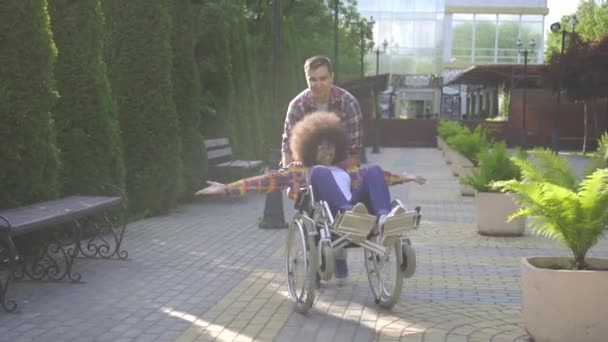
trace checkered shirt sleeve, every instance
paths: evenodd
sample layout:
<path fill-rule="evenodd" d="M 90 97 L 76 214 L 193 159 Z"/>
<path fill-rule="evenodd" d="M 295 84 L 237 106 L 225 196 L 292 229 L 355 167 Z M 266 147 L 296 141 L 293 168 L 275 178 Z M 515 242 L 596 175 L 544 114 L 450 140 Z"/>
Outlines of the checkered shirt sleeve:
<path fill-rule="evenodd" d="M 294 189 L 298 189 L 307 185 L 307 169 L 299 167 L 295 167 L 288 170 L 282 171 L 271 171 L 265 174 L 240 180 L 226 185 L 225 194 L 229 196 L 241 197 L 245 196 L 247 192 L 267 193 L 282 190 L 290 187 Z"/>

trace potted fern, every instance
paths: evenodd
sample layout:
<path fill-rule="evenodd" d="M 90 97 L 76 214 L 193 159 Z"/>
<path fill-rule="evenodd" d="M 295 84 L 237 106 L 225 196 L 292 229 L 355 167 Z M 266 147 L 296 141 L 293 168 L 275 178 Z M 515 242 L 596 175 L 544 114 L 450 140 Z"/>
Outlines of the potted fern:
<path fill-rule="evenodd" d="M 478 155 L 478 167 L 473 170 L 471 174 L 460 178 L 461 184 L 468 185 L 475 189 L 475 194 L 477 214 L 477 229 L 480 234 L 494 236 L 515 236 L 522 235 L 525 229 L 525 219 L 518 219 L 508 222 L 508 217 L 519 209 L 514 200 L 513 194 L 506 193 L 502 193 L 497 190 L 492 189 L 490 184 L 494 181 L 518 179 L 520 175 L 519 170 L 510 157 L 504 142 L 494 143 L 490 148 L 482 150 Z"/>
<path fill-rule="evenodd" d="M 608 297 L 605 292 L 608 287 L 608 259 L 587 257 L 587 253 L 598 241 L 608 225 L 608 168 L 600 168 L 590 172 L 579 182 L 571 165 L 565 158 L 547 150 L 536 150 L 534 161 L 512 159 L 521 171 L 521 180 L 496 181 L 491 186 L 504 192 L 516 193 L 521 209 L 510 218 L 528 217 L 535 233 L 558 241 L 570 250 L 571 257 L 529 257 L 522 260 L 522 313 L 524 325 L 529 335 L 536 341 L 575 341 L 579 342 L 604 341 L 608 338 Z M 606 145 L 597 150 L 606 152 Z"/>

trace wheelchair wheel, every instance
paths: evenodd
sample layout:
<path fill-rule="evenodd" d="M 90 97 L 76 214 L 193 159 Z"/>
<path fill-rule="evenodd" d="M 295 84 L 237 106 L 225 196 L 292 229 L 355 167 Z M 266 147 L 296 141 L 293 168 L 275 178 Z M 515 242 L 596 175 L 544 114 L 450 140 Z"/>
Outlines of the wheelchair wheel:
<path fill-rule="evenodd" d="M 329 281 L 333 277 L 334 269 L 334 261 L 333 250 L 330 244 L 326 243 L 321 243 L 319 246 L 320 257 L 321 263 L 319 271 L 321 278 L 325 281 Z"/>
<path fill-rule="evenodd" d="M 403 271 L 403 278 L 409 278 L 414 275 L 416 268 L 416 256 L 414 247 L 410 243 L 407 239 L 406 243 L 402 243 L 402 251 L 403 259 L 401 267 Z"/>
<path fill-rule="evenodd" d="M 386 251 L 383 255 L 364 249 L 365 265 L 371 291 L 377 304 L 383 308 L 390 309 L 399 301 L 402 289 L 403 281 L 403 275 L 402 264 L 403 260 L 402 247 L 402 243 L 399 239 L 391 246 L 387 247 Z"/>
<path fill-rule="evenodd" d="M 314 302 L 316 283 L 316 276 L 318 269 L 318 256 L 314 238 L 308 235 L 304 222 L 301 218 L 296 217 L 289 226 L 286 253 L 286 265 L 288 285 L 288 292 L 291 299 L 294 303 L 297 311 L 305 314 L 311 308 Z"/>

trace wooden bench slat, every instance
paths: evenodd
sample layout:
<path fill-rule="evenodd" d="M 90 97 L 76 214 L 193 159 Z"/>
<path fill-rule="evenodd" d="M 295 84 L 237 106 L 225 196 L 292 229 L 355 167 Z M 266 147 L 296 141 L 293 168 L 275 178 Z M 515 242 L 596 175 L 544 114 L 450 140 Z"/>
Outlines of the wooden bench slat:
<path fill-rule="evenodd" d="M 55 225 L 71 222 L 77 219 L 115 207 L 122 205 L 122 197 L 92 196 L 70 196 L 60 199 L 38 203 L 18 208 L 0 211 L 0 216 L 4 217 L 11 224 L 10 231 L 13 236 L 27 233 L 46 226 Z M 4 221 L 0 219 L 0 225 L 5 225 Z"/>
<path fill-rule="evenodd" d="M 228 138 L 217 138 L 213 139 L 206 139 L 204 143 L 207 149 L 212 149 L 218 147 L 220 147 L 229 146 L 229 142 Z"/>
<path fill-rule="evenodd" d="M 226 148 L 212 150 L 208 150 L 207 152 L 207 156 L 208 160 L 211 160 L 220 158 L 225 157 L 232 156 L 232 152 L 230 146 Z"/>

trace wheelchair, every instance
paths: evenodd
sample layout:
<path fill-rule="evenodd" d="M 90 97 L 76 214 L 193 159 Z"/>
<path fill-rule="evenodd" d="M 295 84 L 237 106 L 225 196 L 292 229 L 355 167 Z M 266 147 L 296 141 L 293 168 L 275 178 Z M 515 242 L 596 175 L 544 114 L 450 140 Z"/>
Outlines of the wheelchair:
<path fill-rule="evenodd" d="M 385 309 L 391 309 L 398 301 L 401 294 L 404 278 L 409 278 L 415 273 L 416 259 L 415 251 L 406 233 L 409 230 L 418 228 L 421 219 L 420 206 L 397 216 L 388 218 L 384 224 L 381 236 L 375 228 L 377 224 L 376 216 L 368 214 L 359 214 L 350 212 L 340 213 L 334 218 L 327 203 L 315 200 L 312 186 L 306 188 L 302 188 L 295 202 L 296 213 L 289 224 L 286 251 L 286 269 L 288 284 L 288 294 L 298 312 L 307 313 L 314 305 L 315 293 L 322 279 L 327 282 L 333 277 L 334 267 L 334 250 L 342 248 L 362 247 L 364 252 L 365 267 L 370 287 L 375 303 Z M 392 207 L 403 204 L 398 200 L 392 200 Z"/>

